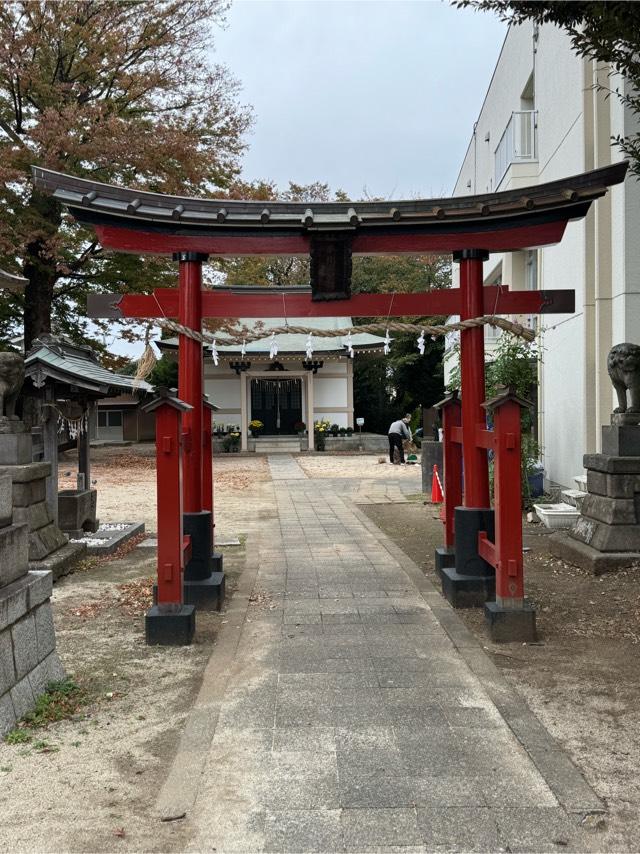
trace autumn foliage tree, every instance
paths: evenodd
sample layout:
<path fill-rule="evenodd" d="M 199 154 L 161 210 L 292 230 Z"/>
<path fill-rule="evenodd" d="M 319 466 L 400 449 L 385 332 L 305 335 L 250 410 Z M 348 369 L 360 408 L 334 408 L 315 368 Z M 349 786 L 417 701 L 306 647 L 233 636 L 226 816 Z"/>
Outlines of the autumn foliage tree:
<path fill-rule="evenodd" d="M 24 315 L 25 347 L 52 326 L 72 336 L 87 336 L 81 317 L 89 290 L 145 290 L 166 282 L 171 268 L 166 261 L 119 255 L 103 255 L 91 232 L 72 222 L 55 199 L 35 191 L 29 178 L 32 164 L 91 178 L 156 192 L 220 195 L 237 179 L 244 134 L 251 122 L 250 111 L 238 102 L 239 85 L 225 67 L 211 62 L 212 27 L 223 23 L 228 0 L 5 0 L 0 8 L 0 265 L 29 279 L 24 297 L 3 296 L 0 302 L 0 339 L 5 338 Z"/>

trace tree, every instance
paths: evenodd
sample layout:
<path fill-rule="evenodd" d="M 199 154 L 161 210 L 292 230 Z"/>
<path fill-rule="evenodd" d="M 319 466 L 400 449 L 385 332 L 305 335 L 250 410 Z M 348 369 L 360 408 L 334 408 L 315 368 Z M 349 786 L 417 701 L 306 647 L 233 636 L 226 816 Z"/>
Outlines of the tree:
<path fill-rule="evenodd" d="M 427 338 L 424 356 L 418 352 L 415 333 L 394 333 L 389 355 L 385 356 L 381 353 L 357 355 L 354 364 L 354 404 L 357 415 L 365 417 L 367 429 L 377 432 L 386 432 L 391 421 L 419 406 L 429 407 L 443 397 L 444 389 L 443 364 L 444 341 L 441 337 L 434 340 Z M 451 256 L 389 256 L 359 257 L 354 260 L 352 287 L 354 292 L 387 293 L 395 292 L 406 293 L 451 287 Z M 414 323 L 442 323 L 443 317 L 407 317 L 393 319 Z M 355 324 L 368 322 L 374 318 L 358 318 Z"/>
<path fill-rule="evenodd" d="M 529 19 L 538 24 L 552 23 L 564 29 L 569 35 L 573 49 L 580 55 L 608 65 L 626 78 L 626 86 L 621 90 L 616 89 L 615 93 L 636 115 L 640 117 L 640 4 L 633 2 L 602 2 L 539 2 L 533 0 L 453 0 L 453 5 L 463 8 L 468 7 L 496 12 L 503 21 L 518 25 Z M 615 142 L 630 160 L 632 171 L 640 176 L 640 133 L 625 136 L 619 135 L 613 138 Z"/>
<path fill-rule="evenodd" d="M 237 102 L 238 84 L 225 67 L 210 63 L 206 51 L 211 48 L 211 26 L 223 23 L 229 0 L 15 0 L 0 5 L 0 175 L 3 187 L 0 198 L 0 263 L 10 270 L 23 272 L 29 281 L 24 297 L 6 298 L 0 311 L 0 335 L 6 336 L 24 314 L 25 347 L 52 325 L 73 337 L 86 338 L 86 325 L 80 319 L 90 290 L 144 290 L 173 281 L 176 275 L 166 261 L 118 254 L 103 257 L 92 233 L 71 220 L 56 200 L 34 190 L 30 180 L 31 164 L 156 192 L 186 192 L 192 195 L 220 195 L 237 177 L 244 134 L 251 122 L 250 111 Z"/>

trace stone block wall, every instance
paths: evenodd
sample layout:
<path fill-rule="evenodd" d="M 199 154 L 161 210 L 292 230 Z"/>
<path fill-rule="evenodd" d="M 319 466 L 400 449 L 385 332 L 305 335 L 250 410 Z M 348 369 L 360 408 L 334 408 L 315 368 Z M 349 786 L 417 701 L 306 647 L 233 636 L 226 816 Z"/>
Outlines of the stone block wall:
<path fill-rule="evenodd" d="M 11 474 L 0 474 L 0 737 L 14 727 L 17 721 L 34 708 L 37 699 L 46 689 L 49 683 L 64 678 L 64 671 L 56 651 L 55 633 L 50 601 L 52 589 L 52 575 L 50 571 L 28 571 L 30 549 L 28 521 L 16 522 L 14 518 L 12 481 Z"/>

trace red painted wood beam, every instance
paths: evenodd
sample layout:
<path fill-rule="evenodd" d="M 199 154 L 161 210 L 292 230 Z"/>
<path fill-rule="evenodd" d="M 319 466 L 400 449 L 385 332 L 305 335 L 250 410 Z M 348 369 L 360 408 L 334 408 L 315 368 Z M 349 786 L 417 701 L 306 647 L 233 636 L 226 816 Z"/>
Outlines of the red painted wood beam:
<path fill-rule="evenodd" d="M 497 226 L 496 230 L 476 229 L 415 233 L 353 234 L 352 254 L 372 255 L 379 254 L 397 254 L 448 253 L 476 246 L 491 252 L 503 252 L 552 245 L 561 241 L 568 219 L 562 218 L 557 221 L 511 227 Z M 309 255 L 310 237 L 303 234 L 228 235 L 220 234 L 176 234 L 160 231 L 147 231 L 97 223 L 94 227 L 102 247 L 109 249 L 140 254 L 161 254 L 168 255 L 179 252 L 194 252 L 223 257 L 237 257 L 255 255 Z"/>
<path fill-rule="evenodd" d="M 310 294 L 246 294 L 206 291 L 202 292 L 202 305 L 203 317 L 213 318 L 332 317 L 380 317 L 456 315 L 461 311 L 460 289 L 446 289 L 421 293 L 399 294 L 357 294 L 347 300 L 325 301 L 313 301 Z M 569 290 L 543 291 L 510 291 L 504 286 L 483 288 L 483 312 L 492 315 L 552 313 L 574 313 L 574 292 Z M 132 318 L 168 317 L 175 318 L 178 314 L 178 291 L 173 289 L 156 289 L 152 295 L 89 295 L 87 314 L 91 317 Z"/>

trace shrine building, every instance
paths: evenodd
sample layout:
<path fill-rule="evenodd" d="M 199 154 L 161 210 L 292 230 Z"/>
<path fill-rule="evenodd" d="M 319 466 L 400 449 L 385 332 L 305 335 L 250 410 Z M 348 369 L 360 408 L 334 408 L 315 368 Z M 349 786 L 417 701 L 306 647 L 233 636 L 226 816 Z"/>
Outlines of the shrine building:
<path fill-rule="evenodd" d="M 284 318 L 273 317 L 258 321 L 248 318 L 239 318 L 235 326 L 249 331 L 264 330 L 265 338 L 246 343 L 244 356 L 241 344 L 228 343 L 229 336 L 221 332 L 216 339 L 218 365 L 214 364 L 210 351 L 205 350 L 204 381 L 205 394 L 217 404 L 214 425 L 241 431 L 241 450 L 255 450 L 249 422 L 256 420 L 264 424 L 259 437 L 295 436 L 317 421 L 324 420 L 343 428 L 355 428 L 353 387 L 354 361 L 361 352 L 383 352 L 384 338 L 367 333 L 352 334 L 351 339 L 354 358 L 349 357 L 345 336 L 329 337 L 312 336 L 312 355 L 307 357 L 307 335 L 294 333 L 271 335 L 268 330 L 285 326 L 304 326 L 324 331 L 349 327 L 353 323 L 349 317 Z M 158 345 L 165 354 L 177 353 L 178 338 L 158 340 Z M 270 358 L 274 343 L 278 354 Z M 300 448 L 305 449 L 309 446 L 305 439 Z"/>

